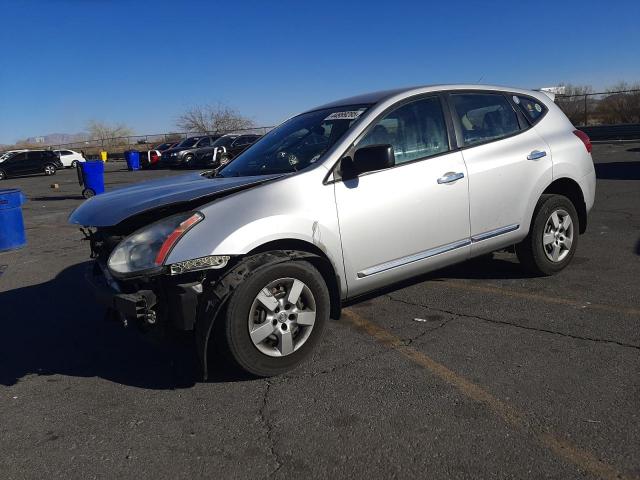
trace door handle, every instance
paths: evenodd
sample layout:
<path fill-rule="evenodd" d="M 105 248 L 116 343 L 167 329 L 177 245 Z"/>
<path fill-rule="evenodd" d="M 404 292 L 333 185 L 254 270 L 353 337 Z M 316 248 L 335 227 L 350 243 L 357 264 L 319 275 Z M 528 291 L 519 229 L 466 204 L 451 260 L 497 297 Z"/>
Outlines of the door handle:
<path fill-rule="evenodd" d="M 460 179 L 464 178 L 464 173 L 460 172 L 447 172 L 441 177 L 437 179 L 437 183 L 440 184 L 445 184 L 454 182 Z"/>
<path fill-rule="evenodd" d="M 527 157 L 528 160 L 535 160 L 546 156 L 546 151 L 533 150 Z"/>

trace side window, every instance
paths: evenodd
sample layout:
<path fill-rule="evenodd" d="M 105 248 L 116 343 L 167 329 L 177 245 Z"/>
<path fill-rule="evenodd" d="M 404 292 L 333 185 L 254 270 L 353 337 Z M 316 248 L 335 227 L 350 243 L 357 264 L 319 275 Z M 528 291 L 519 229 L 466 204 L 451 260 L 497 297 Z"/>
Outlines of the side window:
<path fill-rule="evenodd" d="M 543 115 L 547 110 L 543 103 L 539 101 L 530 97 L 513 95 L 513 100 L 519 107 L 527 119 L 532 124 L 536 123 L 539 118 L 543 116 Z"/>
<path fill-rule="evenodd" d="M 501 94 L 464 93 L 466 94 L 454 94 L 450 96 L 456 113 L 460 121 L 465 145 L 472 145 L 502 138 L 512 134 L 520 130 L 516 114 L 507 99 Z"/>
<path fill-rule="evenodd" d="M 65 156 L 72 155 L 72 152 L 70 151 L 60 151 L 61 155 Z"/>
<path fill-rule="evenodd" d="M 448 151 L 449 147 L 446 126 L 441 104 L 439 97 L 431 97 L 406 104 L 392 111 L 379 120 L 358 144 L 358 147 L 379 144 L 391 144 L 394 150 L 396 164 L 399 164 L 431 156 Z"/>
<path fill-rule="evenodd" d="M 18 153 L 10 157 L 9 161 L 13 164 L 23 161 L 26 159 L 26 153 L 22 152 L 24 153 Z"/>
<path fill-rule="evenodd" d="M 34 151 L 32 152 L 28 152 L 28 159 L 33 161 L 37 161 L 41 160 L 43 156 L 42 154 L 43 153 L 38 151 Z"/>
<path fill-rule="evenodd" d="M 210 146 L 210 138 L 208 137 L 201 139 L 197 146 L 199 148 L 206 147 Z"/>

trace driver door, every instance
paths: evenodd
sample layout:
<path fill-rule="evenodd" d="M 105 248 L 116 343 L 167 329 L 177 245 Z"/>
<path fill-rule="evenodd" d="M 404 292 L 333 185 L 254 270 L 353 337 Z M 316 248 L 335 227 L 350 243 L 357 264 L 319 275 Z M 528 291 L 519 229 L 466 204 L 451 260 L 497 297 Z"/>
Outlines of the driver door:
<path fill-rule="evenodd" d="M 366 173 L 353 180 L 336 181 L 334 185 L 339 222 L 348 292 L 351 297 L 469 257 L 470 243 L 469 202 L 467 172 L 461 152 L 450 152 L 446 123 L 440 97 L 432 96 L 410 102 L 396 108 L 374 123 L 356 144 L 351 153 L 361 146 L 377 144 L 392 144 L 397 164 L 391 168 Z"/>

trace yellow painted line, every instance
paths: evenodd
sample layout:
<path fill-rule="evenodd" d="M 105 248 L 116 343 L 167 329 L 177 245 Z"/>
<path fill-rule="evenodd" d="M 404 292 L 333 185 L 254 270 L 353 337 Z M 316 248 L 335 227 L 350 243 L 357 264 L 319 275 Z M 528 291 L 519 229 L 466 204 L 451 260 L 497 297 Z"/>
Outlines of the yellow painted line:
<path fill-rule="evenodd" d="M 474 285 L 468 283 L 446 280 L 437 283 L 447 286 L 464 290 L 483 293 L 496 294 L 513 298 L 520 298 L 548 303 L 564 305 L 581 309 L 586 310 L 594 309 L 611 313 L 623 314 L 633 316 L 640 316 L 640 309 L 593 303 L 555 297 L 552 297 L 525 292 L 521 292 L 504 288 Z"/>
<path fill-rule="evenodd" d="M 540 444 L 564 460 L 595 476 L 605 479 L 631 479 L 638 478 L 625 475 L 614 467 L 603 462 L 589 452 L 584 450 L 557 436 L 530 425 L 525 419 L 525 414 L 513 406 L 502 401 L 478 385 L 472 382 L 421 352 L 407 345 L 398 337 L 379 326 L 367 320 L 356 313 L 351 309 L 345 309 L 342 316 L 357 329 L 366 333 L 388 348 L 395 350 L 411 361 L 427 370 L 440 379 L 454 387 L 465 396 L 485 405 L 508 424 L 531 435 Z"/>

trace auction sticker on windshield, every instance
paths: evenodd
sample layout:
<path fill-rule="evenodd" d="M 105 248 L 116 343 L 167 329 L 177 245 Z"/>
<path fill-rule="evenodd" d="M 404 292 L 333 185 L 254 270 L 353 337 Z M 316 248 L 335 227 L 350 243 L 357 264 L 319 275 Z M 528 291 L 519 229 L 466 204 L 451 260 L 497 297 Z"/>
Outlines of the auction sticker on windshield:
<path fill-rule="evenodd" d="M 334 112 L 324 119 L 324 121 L 335 120 L 353 120 L 359 117 L 364 111 L 364 109 L 353 111 L 348 111 Z"/>

